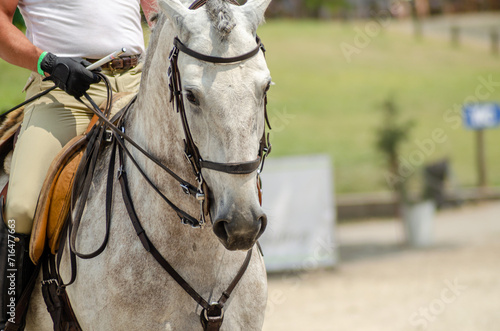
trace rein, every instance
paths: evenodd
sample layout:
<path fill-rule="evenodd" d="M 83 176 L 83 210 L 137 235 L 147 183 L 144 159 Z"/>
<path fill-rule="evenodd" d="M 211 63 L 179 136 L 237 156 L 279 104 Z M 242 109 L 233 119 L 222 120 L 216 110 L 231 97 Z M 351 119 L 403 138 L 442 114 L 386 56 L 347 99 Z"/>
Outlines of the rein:
<path fill-rule="evenodd" d="M 67 234 L 70 248 L 71 270 L 71 280 L 65 285 L 57 271 L 58 291 L 62 292 L 76 280 L 76 256 L 86 260 L 95 257 L 104 251 L 109 238 L 115 166 L 117 157 L 119 162 L 117 177 L 120 184 L 123 200 L 131 222 L 145 250 L 149 252 L 166 272 L 203 308 L 199 318 L 205 331 L 220 330 L 224 316 L 224 306 L 249 265 L 253 249 L 249 250 L 239 270 L 228 287 L 222 294 L 218 301 L 210 303 L 194 290 L 161 254 L 148 237 L 137 215 L 130 193 L 125 165 L 125 160 L 129 159 L 146 181 L 154 190 L 176 213 L 180 218 L 182 223 L 201 228 L 205 223 L 205 215 L 209 215 L 208 198 L 208 188 L 203 179 L 201 171 L 204 168 L 236 175 L 247 174 L 257 171 L 257 181 L 259 181 L 265 158 L 272 151 L 265 128 L 261 139 L 257 157 L 254 161 L 230 163 L 220 163 L 204 160 L 201 156 L 191 134 L 181 93 L 182 87 L 177 61 L 180 52 L 202 61 L 220 64 L 241 62 L 251 58 L 265 49 L 259 38 L 256 39 L 257 45 L 253 50 L 240 56 L 226 58 L 203 55 L 187 47 L 176 37 L 169 57 L 170 63 L 169 74 L 170 100 L 181 117 L 185 139 L 185 154 L 191 164 L 198 183 L 197 187 L 184 180 L 163 164 L 154 156 L 146 151 L 124 132 L 124 117 L 135 99 L 109 121 L 108 117 L 111 107 L 111 90 L 108 79 L 102 75 L 108 90 L 108 103 L 105 111 L 101 112 L 88 93 L 83 94 L 91 106 L 80 100 L 99 117 L 99 123 L 88 135 L 89 143 L 81 163 L 77 171 L 75 185 L 73 189 L 70 215 L 75 217 L 68 225 Z M 104 147 L 102 143 L 108 134 L 111 138 L 111 149 L 106 190 L 106 228 L 105 239 L 96 251 L 86 254 L 76 251 L 76 240 L 85 205 L 89 192 L 98 157 Z M 141 168 L 125 144 L 128 143 L 178 181 L 183 191 L 187 194 L 196 198 L 200 203 L 200 219 L 195 218 L 179 208 L 163 194 Z M 59 268 L 65 244 L 61 244 L 57 260 L 57 270 Z M 264 113 L 265 121 L 270 129 L 267 113 L 267 96 L 264 101 Z M 62 238 L 61 243 L 67 239 Z"/>

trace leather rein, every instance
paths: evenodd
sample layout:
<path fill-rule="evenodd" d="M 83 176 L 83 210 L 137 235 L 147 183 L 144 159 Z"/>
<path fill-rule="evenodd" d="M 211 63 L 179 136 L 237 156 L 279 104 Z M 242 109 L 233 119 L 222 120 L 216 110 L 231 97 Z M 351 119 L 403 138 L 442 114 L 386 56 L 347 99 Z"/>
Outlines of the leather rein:
<path fill-rule="evenodd" d="M 207 186 L 203 179 L 201 172 L 203 168 L 236 175 L 241 174 L 249 174 L 257 170 L 257 181 L 260 182 L 260 173 L 263 167 L 265 158 L 270 152 L 269 133 L 266 137 L 265 127 L 257 157 L 254 161 L 234 163 L 220 163 L 203 160 L 190 132 L 182 95 L 182 88 L 177 60 L 180 52 L 202 61 L 217 64 L 237 63 L 250 59 L 261 51 L 265 52 L 265 48 L 257 36 L 257 46 L 251 51 L 240 56 L 226 58 L 209 56 L 197 52 L 187 47 L 176 37 L 169 58 L 170 63 L 169 76 L 170 100 L 181 117 L 185 139 L 185 154 L 192 166 L 198 185 L 192 185 L 163 164 L 159 159 L 145 150 L 124 132 L 124 117 L 136 98 L 109 121 L 108 117 L 111 107 L 111 88 L 105 75 L 101 76 L 106 83 L 108 92 L 108 104 L 105 111 L 101 112 L 88 93 L 83 94 L 91 106 L 80 100 L 98 116 L 99 122 L 88 135 L 89 143 L 77 172 L 73 190 L 70 215 L 74 215 L 72 222 L 68 222 L 68 231 L 62 232 L 68 237 L 72 272 L 70 281 L 64 285 L 58 271 L 66 238 L 62 238 L 56 266 L 57 274 L 58 291 L 63 291 L 77 279 L 76 257 L 89 259 L 97 256 L 103 252 L 108 242 L 110 228 L 114 177 L 116 158 L 119 162 L 118 177 L 121 188 L 123 200 L 133 226 L 143 246 L 169 275 L 203 308 L 199 318 L 205 331 L 219 330 L 222 324 L 224 315 L 224 306 L 249 265 L 253 249 L 249 250 L 244 261 L 233 280 L 217 301 L 210 303 L 195 291 L 161 254 L 150 240 L 141 224 L 132 200 L 125 170 L 125 160 L 129 159 L 153 190 L 177 213 L 182 223 L 197 227 L 203 227 L 205 223 L 205 215 L 209 215 Z M 106 232 L 103 242 L 96 251 L 86 254 L 76 251 L 76 240 L 85 205 L 89 192 L 98 156 L 102 150 L 105 140 L 112 142 L 106 188 Z M 126 142 L 132 146 L 178 181 L 185 194 L 195 197 L 200 203 L 201 214 L 199 218 L 195 218 L 178 207 L 164 195 L 141 168 L 127 147 Z M 267 95 L 264 101 L 265 122 L 270 129 L 267 113 Z"/>

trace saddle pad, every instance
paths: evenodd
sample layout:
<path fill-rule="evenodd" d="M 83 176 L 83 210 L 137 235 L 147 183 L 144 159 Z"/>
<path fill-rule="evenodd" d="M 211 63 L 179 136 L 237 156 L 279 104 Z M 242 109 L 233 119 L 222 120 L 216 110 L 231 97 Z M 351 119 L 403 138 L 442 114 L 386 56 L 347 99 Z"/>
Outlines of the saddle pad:
<path fill-rule="evenodd" d="M 35 214 L 32 231 L 29 251 L 31 260 L 36 264 L 39 262 L 45 248 L 46 243 L 48 244 L 52 254 L 56 254 L 59 247 L 60 236 L 70 208 L 71 194 L 75 175 L 83 155 L 84 149 L 87 143 L 86 135 L 82 135 L 74 138 L 66 144 L 53 161 L 49 169 L 40 194 Z M 118 93 L 113 96 L 113 106 L 112 114 L 116 113 L 131 101 L 135 93 Z M 89 132 L 91 128 L 95 125 L 98 119 L 95 114 L 86 132 Z"/>
<path fill-rule="evenodd" d="M 5 119 L 0 126 L 0 159 L 3 160 L 10 151 L 12 151 L 17 133 L 20 129 L 21 124 L 24 117 L 24 106 L 7 115 Z"/>

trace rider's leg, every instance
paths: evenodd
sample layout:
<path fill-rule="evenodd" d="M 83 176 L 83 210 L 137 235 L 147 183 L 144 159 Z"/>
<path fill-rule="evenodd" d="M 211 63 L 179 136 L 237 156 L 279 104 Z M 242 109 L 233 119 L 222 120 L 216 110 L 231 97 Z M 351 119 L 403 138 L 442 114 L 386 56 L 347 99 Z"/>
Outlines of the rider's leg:
<path fill-rule="evenodd" d="M 9 227 L 10 241 L 2 243 L 0 256 L 8 254 L 10 260 L 0 268 L 0 283 L 3 298 L 2 311 L 11 312 L 11 307 L 16 305 L 33 272 L 34 268 L 29 256 L 29 242 L 33 218 L 40 190 L 51 162 L 64 145 L 75 136 L 85 130 L 90 120 L 91 116 L 75 99 L 67 95 L 62 91 L 56 90 L 26 107 L 23 121 L 12 160 L 6 205 L 4 223 Z M 51 82 L 41 82 L 41 77 L 37 76 L 27 91 L 28 98 L 49 87 Z M 2 325 L 5 321 L 0 320 L 0 330 Z"/>
<path fill-rule="evenodd" d="M 48 170 L 52 161 L 65 144 L 75 137 L 85 131 L 93 114 L 88 108 L 63 91 L 58 89 L 29 104 L 26 108 L 20 134 L 14 152 L 10 169 L 9 186 L 5 212 L 7 220 L 15 220 L 17 233 L 30 234 L 38 197 Z M 131 91 L 137 91 L 140 81 L 141 65 L 125 72 L 116 71 L 109 79 L 114 92 Z M 49 81 L 42 81 L 42 77 L 36 73 L 32 74 L 33 81 L 26 91 L 29 98 L 50 87 L 54 84 Z M 92 85 L 88 93 L 98 105 L 106 101 L 107 92 L 104 83 Z"/>
<path fill-rule="evenodd" d="M 92 115 L 85 107 L 72 97 L 61 90 L 57 89 L 47 95 L 40 98 L 27 106 L 24 113 L 24 118 L 13 155 L 10 169 L 9 186 L 5 208 L 6 221 L 15 220 L 15 233 L 31 234 L 32 222 L 39 194 L 51 163 L 64 145 L 77 135 L 86 129 Z M 52 86 L 51 82 L 41 82 L 41 75 L 35 74 L 34 80 L 27 90 L 28 98 Z"/>

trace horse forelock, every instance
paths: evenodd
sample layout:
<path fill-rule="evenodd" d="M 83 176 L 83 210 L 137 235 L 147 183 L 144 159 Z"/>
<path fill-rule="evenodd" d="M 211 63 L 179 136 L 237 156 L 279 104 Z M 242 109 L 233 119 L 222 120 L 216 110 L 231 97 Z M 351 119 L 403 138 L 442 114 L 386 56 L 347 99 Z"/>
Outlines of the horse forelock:
<path fill-rule="evenodd" d="M 227 1 L 225 0 L 208 0 L 205 6 L 210 20 L 215 29 L 218 31 L 222 39 L 225 39 L 231 32 L 236 25 L 236 21 Z"/>

